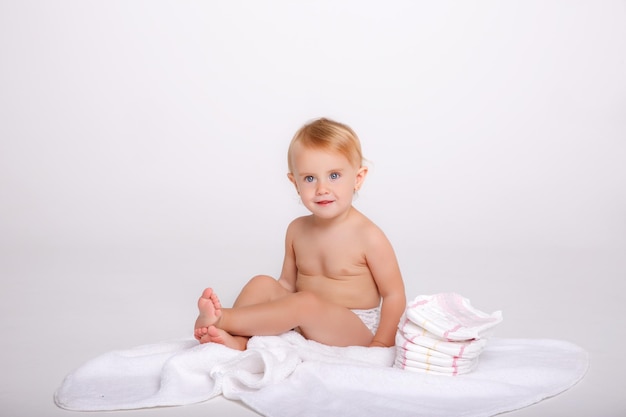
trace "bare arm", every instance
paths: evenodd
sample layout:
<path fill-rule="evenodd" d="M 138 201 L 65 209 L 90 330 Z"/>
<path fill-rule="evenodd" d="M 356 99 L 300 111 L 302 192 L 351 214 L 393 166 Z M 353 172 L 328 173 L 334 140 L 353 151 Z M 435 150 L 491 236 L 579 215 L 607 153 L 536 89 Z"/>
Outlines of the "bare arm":
<path fill-rule="evenodd" d="M 297 221 L 295 220 L 288 226 L 285 239 L 285 251 L 283 264 L 281 274 L 278 281 L 284 288 L 291 292 L 295 292 L 296 288 L 297 266 L 296 267 L 295 253 L 293 247 L 293 241 L 294 229 L 298 226 L 294 224 Z"/>
<path fill-rule="evenodd" d="M 370 345 L 372 347 L 390 347 L 395 345 L 395 337 L 399 320 L 406 307 L 406 295 L 403 281 L 397 260 L 393 249 L 389 241 L 380 229 L 375 228 L 368 240 L 366 255 L 367 262 L 378 288 L 382 299 L 380 321 L 378 329 Z"/>

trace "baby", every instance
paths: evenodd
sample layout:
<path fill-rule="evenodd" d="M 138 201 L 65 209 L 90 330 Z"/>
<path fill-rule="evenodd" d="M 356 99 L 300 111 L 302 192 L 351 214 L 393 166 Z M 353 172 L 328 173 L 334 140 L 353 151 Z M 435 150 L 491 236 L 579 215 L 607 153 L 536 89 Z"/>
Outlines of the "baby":
<path fill-rule="evenodd" d="M 305 125 L 294 135 L 288 150 L 288 178 L 294 185 L 304 205 L 312 214 L 292 220 L 286 231 L 284 262 L 279 280 L 263 275 L 253 277 L 243 288 L 231 308 L 224 308 L 212 288 L 206 288 L 198 302 L 199 315 L 195 323 L 194 337 L 202 343 L 218 343 L 244 351 L 251 336 L 276 335 L 295 329 L 308 339 L 332 346 L 368 346 L 389 347 L 394 345 L 397 326 L 406 304 L 404 285 L 393 248 L 382 231 L 352 205 L 354 193 L 361 188 L 368 171 L 363 161 L 359 139 L 350 127 L 322 117 Z"/>

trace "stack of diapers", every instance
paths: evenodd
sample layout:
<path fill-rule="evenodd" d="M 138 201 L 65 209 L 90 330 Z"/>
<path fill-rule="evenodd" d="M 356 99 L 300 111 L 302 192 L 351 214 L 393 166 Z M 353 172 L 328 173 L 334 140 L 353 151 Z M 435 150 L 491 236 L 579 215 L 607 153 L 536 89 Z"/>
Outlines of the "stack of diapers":
<path fill-rule="evenodd" d="M 472 307 L 469 300 L 456 293 L 441 293 L 433 295 L 420 295 L 409 303 L 400 321 L 396 335 L 396 355 L 394 367 L 410 371 L 440 374 L 454 376 L 472 371 L 477 365 L 479 356 L 487 344 L 487 339 L 492 332 L 494 327 L 502 321 L 502 315 L 499 310 L 489 315 Z"/>

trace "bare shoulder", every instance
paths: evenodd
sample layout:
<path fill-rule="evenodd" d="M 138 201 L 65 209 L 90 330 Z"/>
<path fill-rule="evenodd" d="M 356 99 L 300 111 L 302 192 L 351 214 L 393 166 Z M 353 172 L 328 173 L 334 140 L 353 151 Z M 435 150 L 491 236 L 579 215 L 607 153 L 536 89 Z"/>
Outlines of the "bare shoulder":
<path fill-rule="evenodd" d="M 308 216 L 304 216 L 298 217 L 296 218 L 291 221 L 288 227 L 288 229 L 295 229 L 303 227 L 310 222 L 310 215 L 306 215 Z"/>
<path fill-rule="evenodd" d="M 380 245 L 389 245 L 388 239 L 382 229 L 366 216 L 358 211 L 359 216 L 357 217 L 358 227 L 361 239 L 369 246 L 380 247 Z"/>
<path fill-rule="evenodd" d="M 290 222 L 287 228 L 287 236 L 292 237 L 300 233 L 303 229 L 307 227 L 310 222 L 310 216 L 302 216 L 297 218 L 296 218 Z"/>

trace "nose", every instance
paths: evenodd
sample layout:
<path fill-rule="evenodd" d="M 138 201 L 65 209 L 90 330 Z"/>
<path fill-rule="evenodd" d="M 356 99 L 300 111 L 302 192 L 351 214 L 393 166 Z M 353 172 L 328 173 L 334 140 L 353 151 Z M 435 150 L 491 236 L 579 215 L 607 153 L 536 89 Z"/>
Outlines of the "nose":
<path fill-rule="evenodd" d="M 320 180 L 318 180 L 316 190 L 316 195 L 324 195 L 329 193 L 329 190 L 326 181 Z"/>

